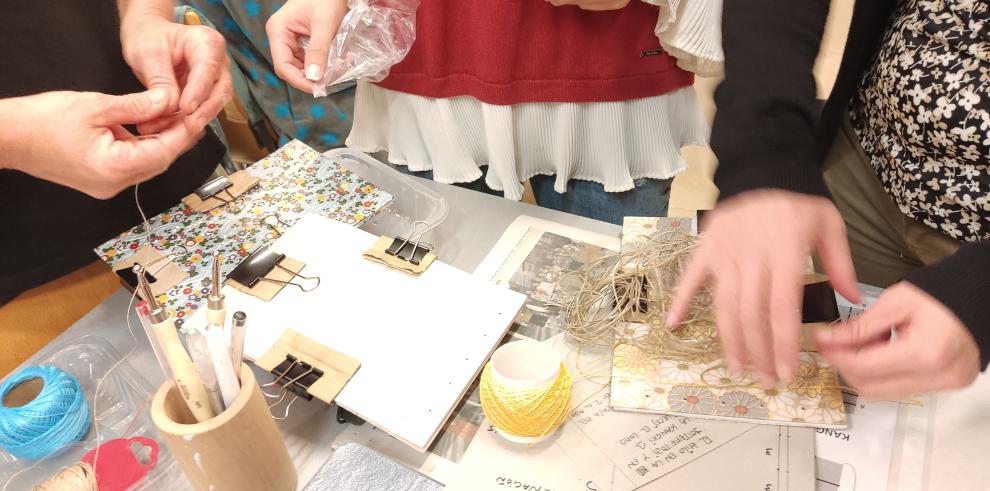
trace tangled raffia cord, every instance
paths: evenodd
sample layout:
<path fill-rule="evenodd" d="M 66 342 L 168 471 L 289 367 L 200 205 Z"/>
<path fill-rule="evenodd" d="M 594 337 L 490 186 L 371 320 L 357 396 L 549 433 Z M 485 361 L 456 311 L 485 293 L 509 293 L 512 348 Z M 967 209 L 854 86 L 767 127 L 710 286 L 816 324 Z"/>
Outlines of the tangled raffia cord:
<path fill-rule="evenodd" d="M 87 463 L 81 461 L 61 469 L 55 474 L 33 488 L 32 491 L 95 491 L 98 489 L 94 469 Z"/>
<path fill-rule="evenodd" d="M 531 390 L 512 390 L 502 386 L 493 380 L 491 362 L 485 366 L 480 381 L 480 400 L 486 416 L 491 424 L 502 432 L 521 437 L 541 437 L 554 431 L 566 418 L 571 410 L 570 402 L 572 390 L 572 379 L 566 367 L 562 363 L 558 377 L 549 387 Z"/>
<path fill-rule="evenodd" d="M 666 314 L 681 270 L 695 245 L 695 236 L 674 228 L 667 228 L 650 237 L 636 250 L 597 259 L 572 272 L 565 273 L 560 279 L 562 293 L 555 302 L 565 313 L 561 329 L 579 344 L 609 349 L 617 342 L 633 346 L 648 354 L 670 360 L 698 362 L 712 361 L 720 356 L 714 316 L 711 307 L 711 295 L 706 289 L 692 302 L 683 322 L 677 329 L 666 328 Z M 631 317 L 644 328 L 628 323 Z"/>

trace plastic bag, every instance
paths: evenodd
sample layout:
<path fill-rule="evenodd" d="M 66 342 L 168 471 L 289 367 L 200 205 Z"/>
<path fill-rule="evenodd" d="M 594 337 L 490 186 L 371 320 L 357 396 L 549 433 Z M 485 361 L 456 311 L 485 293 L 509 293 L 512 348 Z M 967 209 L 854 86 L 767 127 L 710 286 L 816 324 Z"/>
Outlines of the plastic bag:
<path fill-rule="evenodd" d="M 55 454 L 39 461 L 22 460 L 0 451 L 0 488 L 13 491 L 30 489 L 65 467 L 75 463 L 96 446 L 116 438 L 142 437 L 157 441 L 157 434 L 148 409 L 154 389 L 129 362 L 138 361 L 136 357 L 127 360 L 104 339 L 89 335 L 49 346 L 32 356 L 25 365 L 54 365 L 79 379 L 90 410 L 96 409 L 92 417 L 99 420 L 100 442 L 96 437 L 96 428 L 92 424 L 83 441 L 69 444 Z M 179 490 L 188 488 L 188 484 L 167 446 L 159 441 L 158 462 L 134 490 Z M 97 402 L 94 398 L 99 380 L 115 365 L 114 370 L 104 379 Z"/>
<path fill-rule="evenodd" d="M 313 93 L 315 97 L 321 97 L 352 85 L 358 80 L 373 82 L 381 81 L 387 76 L 391 67 L 402 60 L 408 53 L 415 39 L 415 13 L 420 0 L 348 0 L 350 11 L 346 14 L 330 48 L 327 67 L 320 81 L 314 83 Z M 304 49 L 308 46 L 308 38 L 301 43 Z"/>

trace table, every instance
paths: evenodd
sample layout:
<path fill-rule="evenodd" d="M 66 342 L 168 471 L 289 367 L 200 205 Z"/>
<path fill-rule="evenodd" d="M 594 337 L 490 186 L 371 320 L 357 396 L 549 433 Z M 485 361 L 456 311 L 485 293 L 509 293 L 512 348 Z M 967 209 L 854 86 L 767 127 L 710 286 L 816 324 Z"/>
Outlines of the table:
<path fill-rule="evenodd" d="M 990 479 L 990 466 L 980 465 L 990 447 L 990 419 L 985 412 L 990 406 L 990 377 L 982 374 L 977 383 L 967 389 L 934 396 L 925 411 L 915 416 L 915 424 L 899 424 L 891 472 L 891 489 L 982 489 Z M 433 232 L 433 239 L 443 261 L 470 273 L 479 264 L 510 223 L 520 215 L 528 215 L 608 235 L 619 235 L 621 230 L 618 226 L 584 218 L 430 181 L 422 181 L 449 200 L 450 210 L 447 220 Z M 296 403 L 289 417 L 278 423 L 299 473 L 300 486 L 305 484 L 332 452 L 332 443 L 353 436 L 368 438 L 368 428 L 337 424 L 334 420 L 335 409 L 319 403 Z M 124 314 L 131 295 L 122 288 L 51 342 L 58 343 L 84 335 L 94 335 L 104 338 L 122 353 L 130 349 L 132 341 L 124 325 Z M 374 448 L 390 447 L 393 456 L 442 478 L 450 473 L 449 462 L 437 462 L 409 448 L 396 449 L 394 440 L 382 435 L 361 442 Z M 144 335 L 138 332 L 138 348 L 127 361 L 136 368 L 156 387 L 164 380 Z M 925 444 L 924 465 L 920 469 L 902 462 L 906 453 L 915 452 L 919 437 Z"/>

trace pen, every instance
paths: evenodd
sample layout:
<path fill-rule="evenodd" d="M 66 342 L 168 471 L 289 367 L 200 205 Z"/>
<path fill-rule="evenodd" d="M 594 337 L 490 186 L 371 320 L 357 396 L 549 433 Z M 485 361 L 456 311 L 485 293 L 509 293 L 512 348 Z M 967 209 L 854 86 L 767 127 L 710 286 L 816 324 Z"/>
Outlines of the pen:
<path fill-rule="evenodd" d="M 157 300 L 153 294 L 144 273 L 144 269 L 139 266 L 135 266 L 135 272 L 138 277 L 138 282 L 150 310 L 150 319 L 153 331 L 172 374 L 172 379 L 181 396 L 186 403 L 195 419 L 200 422 L 205 421 L 215 416 L 211 406 L 207 392 L 188 354 L 183 348 L 178 336 L 174 323 L 165 308 L 159 305 Z"/>
<path fill-rule="evenodd" d="M 188 347 L 190 355 L 203 381 L 208 393 L 214 412 L 220 414 L 225 408 L 216 375 L 209 352 L 208 344 L 202 332 L 196 329 L 191 329 L 186 334 L 186 343 Z"/>
<path fill-rule="evenodd" d="M 135 308 L 141 324 L 144 329 L 157 361 L 166 379 L 173 379 L 173 374 L 165 358 L 161 347 L 156 336 L 154 334 L 150 317 L 150 309 L 147 302 L 142 300 L 137 304 Z"/>
<path fill-rule="evenodd" d="M 239 372 L 243 359 L 243 350 L 246 333 L 246 315 L 243 311 L 238 311 L 233 314 L 231 327 L 230 352 L 231 361 L 235 371 L 239 376 Z"/>
<path fill-rule="evenodd" d="M 224 331 L 222 326 L 217 324 L 209 324 L 206 328 L 205 335 L 209 352 L 223 399 L 225 407 L 230 407 L 235 401 L 240 390 L 240 385 L 236 374 L 234 370 L 224 337 Z"/>
<path fill-rule="evenodd" d="M 220 291 L 221 287 L 220 276 L 220 265 L 222 256 L 218 250 L 213 253 L 213 260 L 211 282 L 211 291 L 207 299 L 207 322 L 224 326 L 226 319 L 225 297 Z"/>

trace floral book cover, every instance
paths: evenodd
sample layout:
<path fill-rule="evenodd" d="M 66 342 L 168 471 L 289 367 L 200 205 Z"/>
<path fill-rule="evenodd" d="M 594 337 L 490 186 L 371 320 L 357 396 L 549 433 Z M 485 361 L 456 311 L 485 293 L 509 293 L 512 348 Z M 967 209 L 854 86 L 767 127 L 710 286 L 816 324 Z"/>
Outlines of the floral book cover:
<path fill-rule="evenodd" d="M 224 278 L 251 252 L 274 241 L 282 231 L 292 226 L 306 213 L 314 213 L 357 226 L 392 202 L 392 196 L 299 141 L 293 140 L 263 159 L 248 167 L 245 172 L 259 179 L 258 185 L 223 205 L 204 212 L 198 212 L 181 203 L 153 217 L 148 217 L 149 231 L 142 222 L 94 250 L 114 271 L 127 266 L 129 257 L 149 246 L 180 269 L 182 278 L 175 286 L 159 295 L 158 300 L 169 309 L 178 327 L 197 309 L 204 305 L 209 291 L 213 252 L 221 252 L 221 274 Z"/>
<path fill-rule="evenodd" d="M 693 362 L 659 359 L 624 341 L 623 335 L 618 335 L 614 349 L 612 375 L 611 404 L 614 409 L 621 410 L 673 414 L 699 418 L 708 418 L 780 425 L 844 428 L 848 425 L 837 373 L 815 352 L 802 352 L 795 378 L 789 383 L 774 387 L 764 387 L 745 374 L 741 375 L 730 372 L 718 358 Z M 662 218 L 626 218 L 623 229 L 622 247 L 624 252 L 630 247 L 640 247 L 644 238 L 660 233 L 666 226 L 690 230 L 683 220 Z M 646 329 L 644 325 L 631 323 L 628 327 L 629 336 L 635 336 L 636 329 Z"/>

